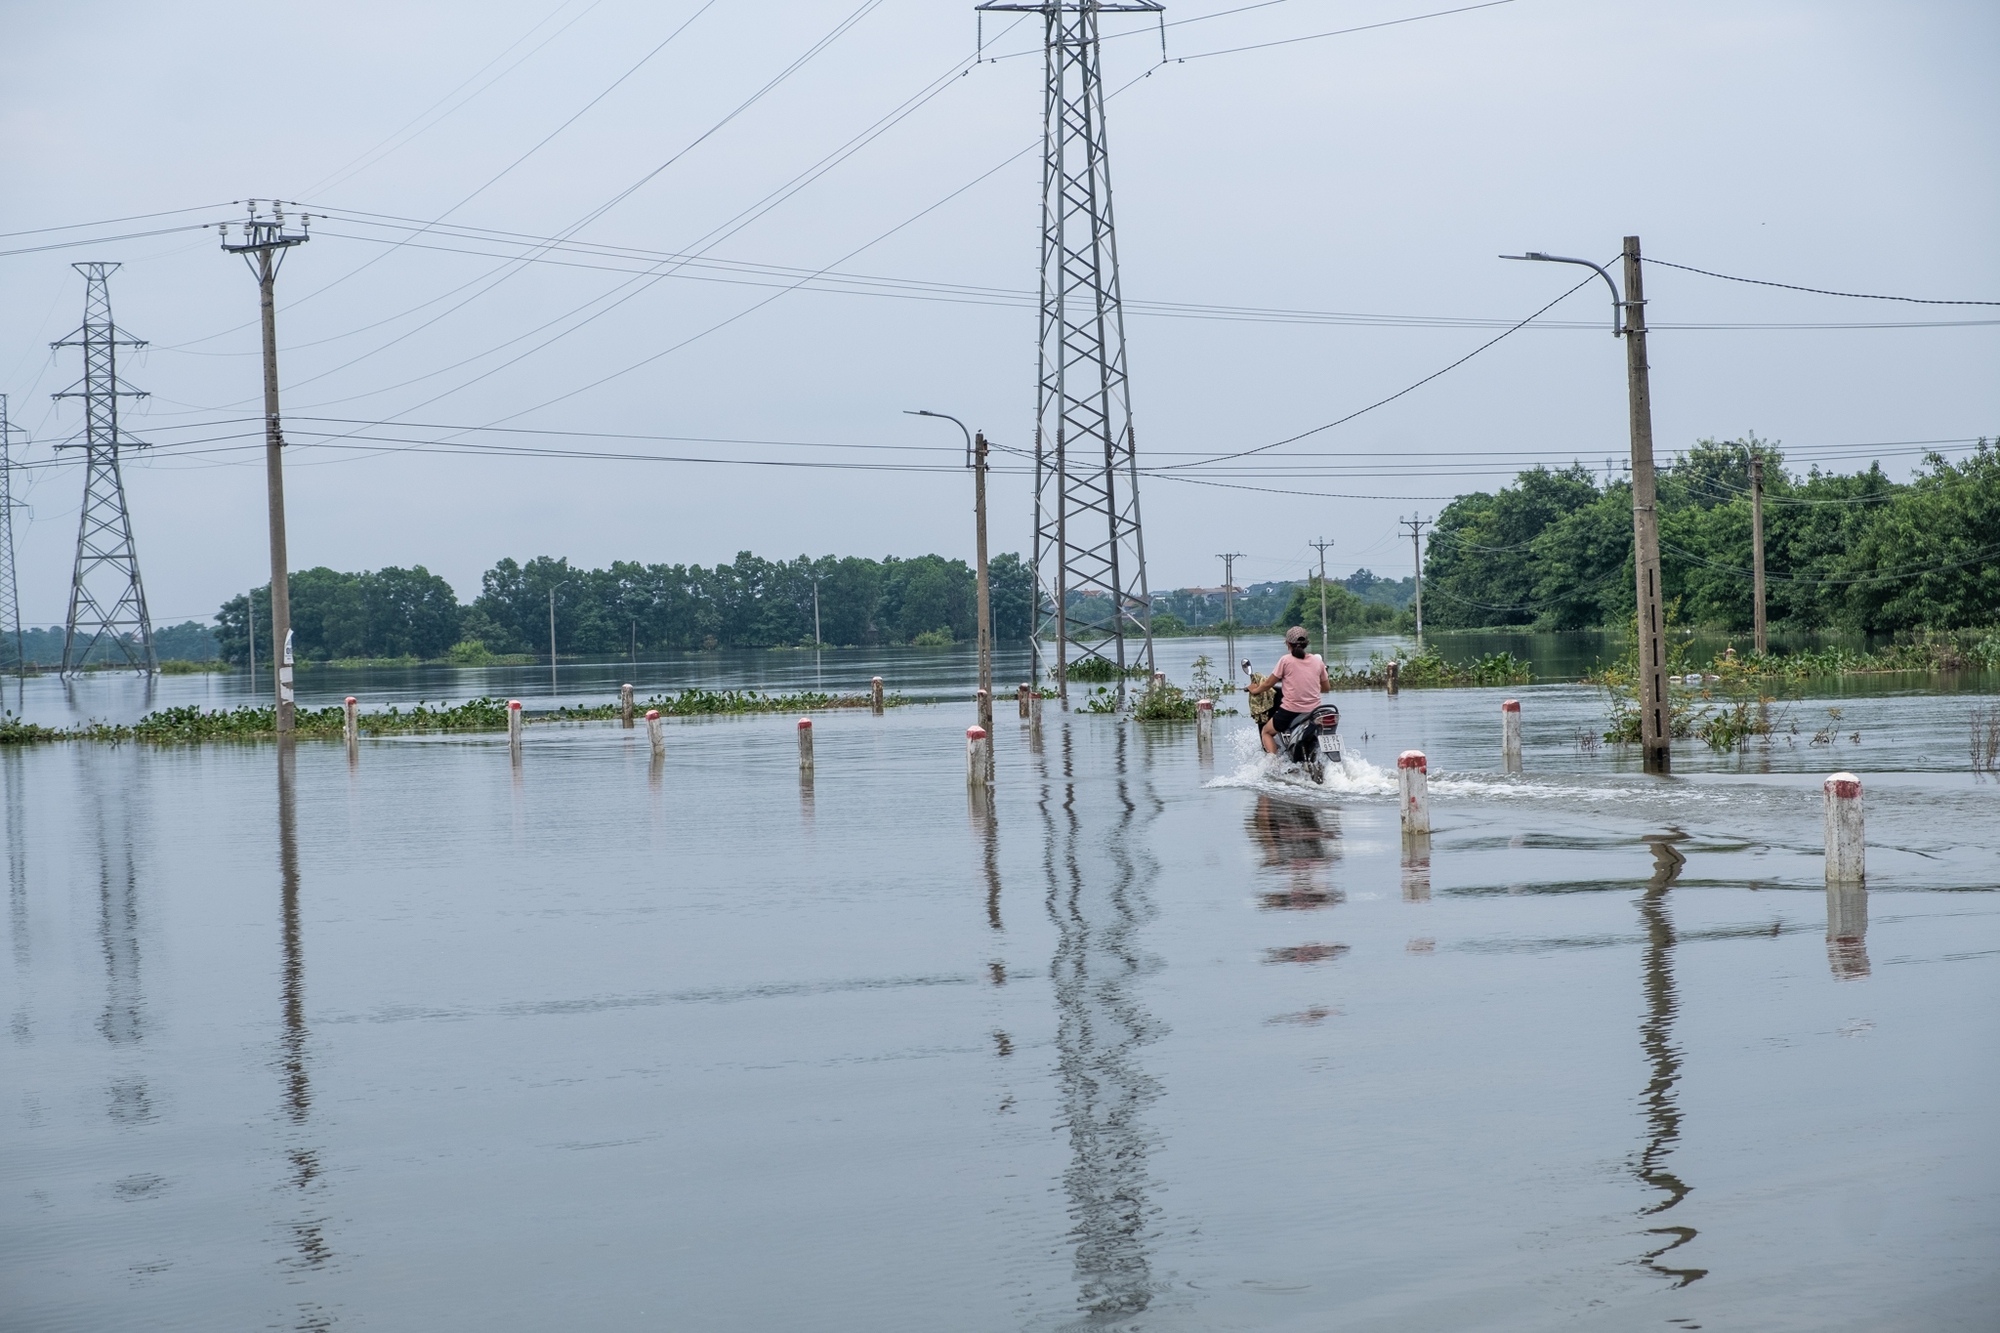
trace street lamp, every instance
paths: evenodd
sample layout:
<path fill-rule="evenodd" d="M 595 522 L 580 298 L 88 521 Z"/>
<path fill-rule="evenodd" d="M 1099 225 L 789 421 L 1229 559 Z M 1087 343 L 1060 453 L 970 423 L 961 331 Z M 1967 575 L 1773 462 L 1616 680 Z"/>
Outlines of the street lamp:
<path fill-rule="evenodd" d="M 1591 261 L 1536 252 L 1499 256 L 1504 259 L 1570 264 L 1588 267 L 1604 279 L 1613 297 L 1613 335 L 1626 338 L 1633 497 L 1634 539 L 1639 662 L 1642 759 L 1646 771 L 1666 773 L 1670 767 L 1670 706 L 1667 694 L 1659 533 L 1639 237 L 1627 236 L 1623 245 L 1624 296 L 1605 268 Z"/>
<path fill-rule="evenodd" d="M 985 489 L 988 447 L 982 432 L 975 436 L 958 418 L 926 410 L 906 410 L 905 414 L 948 420 L 960 428 L 966 439 L 966 465 L 974 470 L 975 483 L 977 622 L 978 663 L 980 696 L 979 723 L 990 736 L 993 728 L 990 599 Z"/>

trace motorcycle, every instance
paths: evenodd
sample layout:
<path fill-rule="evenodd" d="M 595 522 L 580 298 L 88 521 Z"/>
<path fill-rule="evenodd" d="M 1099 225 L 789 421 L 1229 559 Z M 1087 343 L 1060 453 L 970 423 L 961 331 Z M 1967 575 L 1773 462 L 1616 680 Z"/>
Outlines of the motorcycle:
<path fill-rule="evenodd" d="M 1342 745 L 1338 734 L 1339 712 L 1337 706 L 1323 702 L 1305 715 L 1290 729 L 1273 733 L 1280 754 L 1292 764 L 1304 770 L 1314 784 L 1323 784 L 1328 765 L 1338 767 L 1343 763 Z M 1272 691 L 1272 707 L 1281 706 L 1282 685 Z M 1251 662 L 1246 658 L 1241 665 L 1246 674 L 1251 674 Z"/>

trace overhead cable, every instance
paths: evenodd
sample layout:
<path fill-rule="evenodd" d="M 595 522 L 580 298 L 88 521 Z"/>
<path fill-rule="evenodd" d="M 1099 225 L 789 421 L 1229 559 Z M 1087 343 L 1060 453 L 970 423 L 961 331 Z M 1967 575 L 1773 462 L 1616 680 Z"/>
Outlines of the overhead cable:
<path fill-rule="evenodd" d="M 1333 421 L 1267 445 L 1217 456 L 1195 463 L 1172 465 L 1184 468 L 1200 467 L 1266 452 L 1339 426 L 1397 400 L 1462 365 L 1526 326 L 1590 282 L 1587 277 L 1532 314 L 1456 360 L 1392 394 Z"/>
<path fill-rule="evenodd" d="M 1855 299 L 1891 301 L 1929 305 L 1977 306 L 2000 306 L 2000 301 L 1921 298 L 1897 295 L 1868 294 L 1808 287 L 1773 281 L 1729 275 L 1648 257 L 1641 262 L 1677 269 L 1732 282 L 1770 287 L 1807 293 Z"/>

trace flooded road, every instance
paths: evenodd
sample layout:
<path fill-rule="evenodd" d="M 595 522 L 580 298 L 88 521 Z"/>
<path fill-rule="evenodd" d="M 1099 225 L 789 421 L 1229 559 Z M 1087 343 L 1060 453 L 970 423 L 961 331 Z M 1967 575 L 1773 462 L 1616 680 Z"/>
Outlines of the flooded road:
<path fill-rule="evenodd" d="M 991 803 L 965 792 L 962 703 L 820 716 L 814 779 L 802 785 L 789 717 L 675 720 L 663 764 L 618 726 L 531 727 L 518 768 L 496 736 L 365 740 L 352 767 L 339 743 L 161 748 L 75 744 L 4 751 L 9 941 L 0 994 L 10 1028 L 0 1100 L 0 1323 L 11 1329 L 468 1329 L 1990 1329 L 2000 1246 L 2000 785 L 1968 773 L 1963 738 L 1976 695 L 1879 694 L 1790 704 L 1800 728 L 1733 756 L 1677 745 L 1672 779 L 1578 740 L 1603 726 L 1593 690 L 1556 686 L 1339 696 L 1351 760 L 1322 790 L 1264 771 L 1241 717 L 1222 717 L 1206 760 L 1189 727 L 1048 712 L 1038 744 L 1002 701 Z M 1865 780 L 1869 890 L 1830 897 L 1822 886 L 1820 778 L 1841 767 Z M 1411 746 L 1430 754 L 1435 835 L 1406 849 L 1395 820 L 1393 757 Z M 1500 776 L 1499 699 L 1524 700 L 1525 774 Z"/>

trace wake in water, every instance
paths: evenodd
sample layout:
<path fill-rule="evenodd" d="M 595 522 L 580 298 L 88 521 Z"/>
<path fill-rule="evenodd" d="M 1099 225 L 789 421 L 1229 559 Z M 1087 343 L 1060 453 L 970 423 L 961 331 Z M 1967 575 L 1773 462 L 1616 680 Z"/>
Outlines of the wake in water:
<path fill-rule="evenodd" d="M 1235 771 L 1213 778 L 1204 785 L 1211 788 L 1242 788 L 1297 800 L 1316 797 L 1395 796 L 1398 789 L 1395 771 L 1382 768 L 1349 751 L 1339 766 L 1329 766 L 1323 783 L 1314 783 L 1301 768 L 1263 751 L 1255 729 L 1239 728 L 1218 738 L 1218 749 L 1226 748 Z M 1574 775 L 1556 774 L 1526 776 L 1471 772 L 1448 773 L 1432 768 L 1427 786 L 1432 799 L 1470 798 L 1601 802 L 1661 798 L 1658 788 L 1625 786 L 1621 781 L 1599 787 L 1578 782 Z M 1727 791 L 1684 787 L 1673 791 L 1677 802 L 1729 799 Z"/>
<path fill-rule="evenodd" d="M 1345 753 L 1341 765 L 1329 765 L 1323 783 L 1314 783 L 1306 772 L 1280 757 L 1265 754 L 1254 729 L 1236 729 L 1224 737 L 1236 766 L 1233 772 L 1213 779 L 1205 786 L 1244 788 L 1295 798 L 1314 794 L 1335 795 L 1394 795 L 1397 789 L 1394 775 L 1357 756 Z"/>

